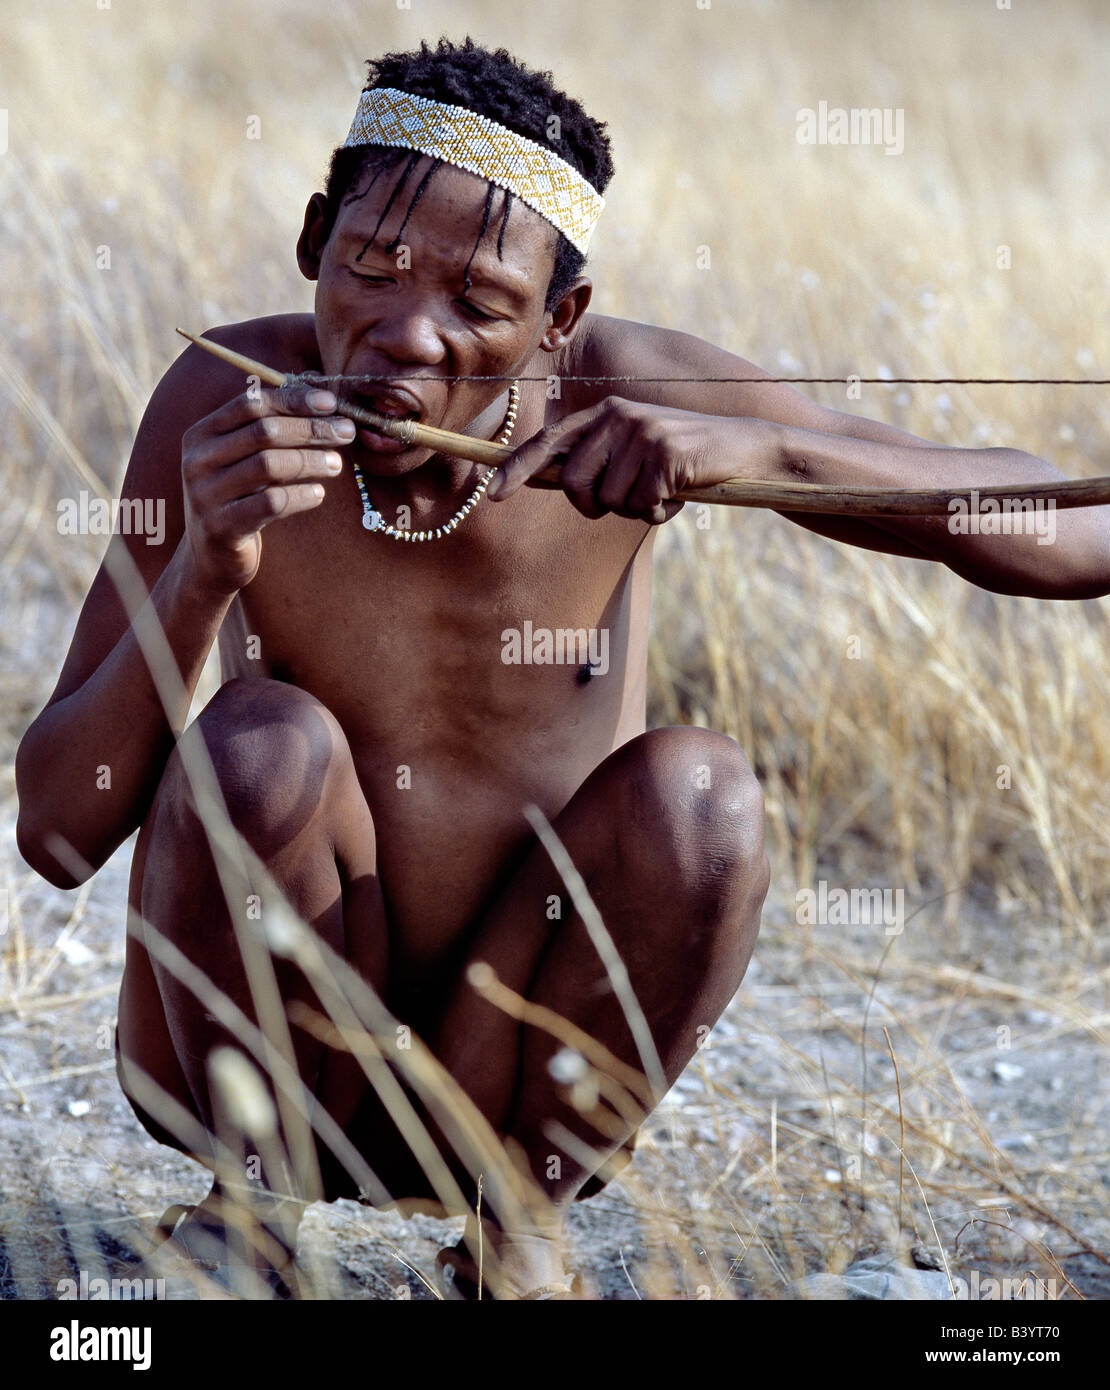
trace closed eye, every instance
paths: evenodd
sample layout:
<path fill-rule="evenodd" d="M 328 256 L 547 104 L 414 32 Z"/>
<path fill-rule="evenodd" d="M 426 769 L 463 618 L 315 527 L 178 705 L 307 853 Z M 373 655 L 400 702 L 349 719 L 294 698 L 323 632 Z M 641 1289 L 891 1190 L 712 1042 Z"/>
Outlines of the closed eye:
<path fill-rule="evenodd" d="M 470 316 L 480 321 L 491 322 L 499 321 L 496 316 L 486 313 L 471 301 L 461 297 L 457 302 L 463 307 Z"/>

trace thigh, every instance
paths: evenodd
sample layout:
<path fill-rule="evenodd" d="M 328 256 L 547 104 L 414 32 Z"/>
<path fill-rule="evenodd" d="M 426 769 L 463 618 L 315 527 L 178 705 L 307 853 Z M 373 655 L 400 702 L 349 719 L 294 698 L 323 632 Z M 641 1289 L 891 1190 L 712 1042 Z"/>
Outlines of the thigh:
<path fill-rule="evenodd" d="M 767 880 L 761 796 L 742 752 L 731 739 L 708 730 L 679 727 L 653 730 L 621 746 L 600 763 L 551 822 L 629 972 L 664 997 L 677 975 L 710 974 L 723 961 L 730 976 L 741 975 L 752 947 Z M 467 940 L 467 960 L 489 964 L 503 983 L 534 1002 L 585 1017 L 602 997 L 611 994 L 599 955 L 575 910 L 567 884 L 538 839 L 498 892 Z M 465 963 L 434 1035 L 434 1050 L 496 1127 L 506 1120 L 522 1068 L 522 1030 L 517 1021 L 480 997 L 465 977 Z M 545 970 L 546 960 L 559 957 L 558 971 Z"/>
<path fill-rule="evenodd" d="M 707 729 L 680 726 L 655 729 L 624 743 L 599 764 L 550 823 L 607 926 L 616 931 L 625 926 L 625 950 L 641 955 L 653 949 L 653 924 L 670 933 L 669 917 L 702 885 L 712 889 L 748 878 L 761 902 L 766 890 L 763 809 L 759 787 L 741 749 L 732 739 Z M 466 959 L 489 962 L 506 985 L 526 994 L 546 951 L 575 915 L 570 889 L 537 836 L 472 928 L 465 943 Z"/>
<path fill-rule="evenodd" d="M 304 919 L 377 990 L 384 987 L 387 944 L 385 910 L 377 875 L 374 825 L 343 734 L 328 711 L 304 691 L 274 680 L 232 681 L 220 689 L 193 726 L 193 738 L 202 735 L 234 827 L 260 857 Z M 196 1115 L 196 1097 L 188 1081 L 189 1019 L 205 1006 L 168 976 L 147 948 L 152 930 L 174 941 L 219 986 L 235 996 L 238 957 L 227 911 L 202 828 L 193 811 L 188 779 L 177 752 L 169 760 L 136 844 L 129 893 L 127 944 L 117 1032 L 120 1082 L 145 1126 L 164 1143 L 166 1128 L 137 1103 L 129 1073 L 140 1067 L 172 1099 Z M 331 1049 L 311 1080 L 342 1108 L 344 1092 L 361 1081 L 342 1060 L 331 1075 Z M 277 962 L 279 978 L 288 973 L 285 963 Z"/>
<path fill-rule="evenodd" d="M 766 890 L 761 798 L 743 754 L 733 741 L 705 729 L 659 729 L 630 741 L 601 762 L 551 821 L 623 957 L 641 980 L 645 967 L 664 996 L 672 993 L 674 958 L 684 958 L 692 981 L 685 1008 L 697 994 L 695 959 L 728 961 L 722 974 L 738 980 L 751 948 L 751 905 L 760 903 Z M 465 978 L 468 964 L 482 960 L 515 992 L 572 1017 L 577 1006 L 588 1011 L 607 981 L 596 951 L 577 919 L 566 883 L 539 840 L 534 837 L 490 902 L 442 965 L 386 997 L 395 1016 L 419 1034 L 496 1130 L 503 1133 L 517 1101 L 525 1064 L 525 1031 L 514 1018 L 483 1000 Z M 379 1098 L 368 1093 L 357 1119 L 360 1149 L 377 1154 L 385 1167 L 379 1175 L 395 1196 L 423 1196 L 431 1191 L 417 1159 L 402 1141 Z M 543 975 L 544 964 L 556 954 L 562 956 L 554 983 Z M 722 918 L 735 925 L 740 941 L 716 930 Z M 598 1179 L 584 1189 L 585 1196 L 605 1185 Z M 542 1058 L 533 1058 L 532 1071 L 542 1070 Z M 685 932 L 696 949 L 687 952 Z"/>

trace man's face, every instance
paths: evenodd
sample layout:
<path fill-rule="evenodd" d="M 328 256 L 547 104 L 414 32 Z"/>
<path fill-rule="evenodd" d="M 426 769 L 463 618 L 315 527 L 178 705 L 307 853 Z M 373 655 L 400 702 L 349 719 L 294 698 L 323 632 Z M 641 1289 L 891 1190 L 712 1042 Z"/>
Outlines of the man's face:
<path fill-rule="evenodd" d="M 317 338 L 325 374 L 385 376 L 383 383 L 343 384 L 342 393 L 381 413 L 407 415 L 423 423 L 461 431 L 506 390 L 507 382 L 451 381 L 454 376 L 513 376 L 536 351 L 552 321 L 543 304 L 553 268 L 556 233 L 544 220 L 514 197 L 499 259 L 496 245 L 504 206 L 504 191 L 495 188 L 488 228 L 472 259 L 489 185 L 478 177 L 444 164 L 438 168 L 408 220 L 401 243 L 386 253 L 428 164 L 424 160 L 411 172 L 372 245 L 367 244 L 404 166 L 382 173 L 368 195 L 343 205 L 320 256 L 315 304 Z M 429 454 L 360 430 L 359 440 L 370 471 L 398 475 L 419 466 Z M 470 288 L 464 289 L 464 272 L 469 259 Z"/>

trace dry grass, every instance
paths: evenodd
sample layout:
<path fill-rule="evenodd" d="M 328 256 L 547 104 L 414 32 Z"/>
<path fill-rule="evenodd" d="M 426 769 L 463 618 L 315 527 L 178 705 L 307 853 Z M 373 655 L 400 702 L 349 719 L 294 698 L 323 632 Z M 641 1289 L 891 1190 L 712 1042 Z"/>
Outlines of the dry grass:
<path fill-rule="evenodd" d="M 369 26 L 355 4 L 257 6 L 227 1 L 143 15 L 73 3 L 47 25 L 28 6 L 6 20 L 0 98 L 9 107 L 9 152 L 0 158 L 0 267 L 8 328 L 0 348 L 3 797 L 10 819 L 14 743 L 51 688 L 102 543 L 55 534 L 55 502 L 83 486 L 115 491 L 145 399 L 177 348 L 171 330 L 312 306 L 291 256 L 304 202 L 350 117 L 364 55 L 463 29 L 547 67 L 611 127 L 619 168 L 592 260 L 600 311 L 688 330 L 786 375 L 1108 376 L 1101 136 L 1110 115 L 1104 72 L 1110 20 L 1098 3 L 1066 3 L 1069 22 L 1021 8 L 855 4 L 584 5 L 384 8 Z M 644 1225 L 648 1251 L 683 1237 L 705 1260 L 650 1260 L 628 1278 L 641 1296 L 775 1294 L 808 1269 L 841 1267 L 859 1251 L 929 1243 L 954 1269 L 970 1248 L 1014 1274 L 1033 1266 L 1068 1291 L 1058 1259 L 1110 1250 L 1105 1171 L 1106 942 L 1110 746 L 1105 717 L 1105 603 L 1044 604 L 987 595 L 936 568 L 836 547 L 767 514 L 715 515 L 704 531 L 689 510 L 660 537 L 651 679 L 652 722 L 704 722 L 739 739 L 765 786 L 775 882 L 756 965 L 712 1045 L 695 1059 L 614 1200 Z M 1109 472 L 1110 397 L 1102 387 L 868 387 L 857 405 L 829 386 L 813 394 L 946 444 L 1013 444 L 1050 459 L 1069 475 Z M 12 846 L 3 869 L 11 903 L 0 1004 L 15 1021 L 82 1002 L 82 989 L 57 989 L 59 902 L 80 926 L 86 891 L 24 916 L 36 893 Z M 794 893 L 823 877 L 833 884 L 903 887 L 911 919 L 903 935 L 797 926 Z M 797 146 L 794 112 L 819 103 L 904 108 L 906 152 Z M 64 1067 L 20 1077 L 3 1068 L 11 1095 L 62 1080 Z M 1026 1079 L 996 1084 L 991 1068 L 1020 1054 Z M 262 140 L 244 138 L 250 114 L 261 116 Z M 995 268 L 1000 244 L 1012 247 L 1012 270 Z"/>

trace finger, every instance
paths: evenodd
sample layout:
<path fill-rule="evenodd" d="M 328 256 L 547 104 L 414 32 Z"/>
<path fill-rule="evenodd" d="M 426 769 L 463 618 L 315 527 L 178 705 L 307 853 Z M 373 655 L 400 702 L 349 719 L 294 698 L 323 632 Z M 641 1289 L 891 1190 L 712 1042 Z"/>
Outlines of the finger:
<path fill-rule="evenodd" d="M 673 490 L 658 464 L 645 464 L 641 468 L 633 486 L 628 491 L 624 505 L 623 514 L 655 524 L 660 524 L 681 509 L 684 503 L 672 499 L 671 494 Z"/>
<path fill-rule="evenodd" d="M 652 509 L 651 514 L 644 518 L 652 525 L 660 525 L 669 520 L 684 508 L 686 504 L 683 500 L 670 499 L 662 502 Z"/>
<path fill-rule="evenodd" d="M 270 486 L 324 480 L 337 476 L 343 469 L 342 455 L 332 450 L 302 449 L 270 449 L 252 455 L 216 472 L 208 481 L 208 489 L 197 498 L 213 505 L 222 505 L 249 496 Z"/>
<path fill-rule="evenodd" d="M 230 503 L 225 510 L 225 529 L 227 534 L 239 537 L 257 532 L 273 521 L 301 513 L 317 507 L 324 500 L 325 490 L 320 483 L 301 483 L 284 486 L 275 485 Z"/>
<path fill-rule="evenodd" d="M 314 419 L 291 417 L 267 416 L 252 422 L 229 434 L 190 439 L 187 434 L 183 440 L 182 461 L 182 476 L 189 489 L 194 492 L 225 470 L 234 469 L 248 459 L 271 450 L 287 449 L 295 451 L 317 448 L 322 453 L 332 453 L 350 443 L 356 433 L 352 422 L 333 417 Z M 327 476 L 328 470 L 326 464 L 322 476 Z"/>
<path fill-rule="evenodd" d="M 499 501 L 508 498 L 537 473 L 567 454 L 585 434 L 596 426 L 602 407 L 591 407 L 542 430 L 528 440 L 502 465 L 487 489 L 487 497 Z"/>
<path fill-rule="evenodd" d="M 335 415 L 338 403 L 335 393 L 320 387 L 301 383 L 276 387 L 251 387 L 213 412 L 192 428 L 205 427 L 207 433 L 228 434 L 265 416 L 329 417 Z"/>
<path fill-rule="evenodd" d="M 355 438 L 356 428 L 352 421 L 338 417 L 307 417 L 269 414 L 250 421 L 231 433 L 219 437 L 216 451 L 230 462 L 238 462 L 252 454 L 274 449 L 301 449 L 314 446 L 323 449 L 334 449 L 349 443 Z"/>
<path fill-rule="evenodd" d="M 641 468 L 641 447 L 637 439 L 634 422 L 617 412 L 608 412 L 604 419 L 573 448 L 564 463 L 560 475 L 560 484 L 578 510 L 593 520 L 612 511 L 623 513 L 627 495 L 637 481 Z"/>
<path fill-rule="evenodd" d="M 560 476 L 560 485 L 573 506 L 585 517 L 595 520 L 607 514 L 610 509 L 600 502 L 597 490 L 609 464 L 609 451 L 600 452 L 598 442 L 591 438 L 580 449 L 573 450 L 563 465 Z"/>
<path fill-rule="evenodd" d="M 650 465 L 626 449 L 612 455 L 595 483 L 595 495 L 599 504 L 611 511 L 627 514 L 631 497 L 636 488 L 640 487 L 642 475 L 650 470 Z M 651 502 L 661 499 L 654 497 Z"/>

